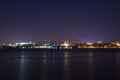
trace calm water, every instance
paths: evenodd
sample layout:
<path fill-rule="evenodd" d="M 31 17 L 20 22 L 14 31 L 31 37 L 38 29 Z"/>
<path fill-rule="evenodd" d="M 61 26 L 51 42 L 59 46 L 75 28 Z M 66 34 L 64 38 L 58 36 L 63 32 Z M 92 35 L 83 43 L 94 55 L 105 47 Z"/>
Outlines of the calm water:
<path fill-rule="evenodd" d="M 31 51 L 33 52 L 27 51 L 15 51 L 11 52 L 3 51 L 5 52 L 0 52 L 0 80 L 120 80 L 120 52 L 45 52 Z"/>

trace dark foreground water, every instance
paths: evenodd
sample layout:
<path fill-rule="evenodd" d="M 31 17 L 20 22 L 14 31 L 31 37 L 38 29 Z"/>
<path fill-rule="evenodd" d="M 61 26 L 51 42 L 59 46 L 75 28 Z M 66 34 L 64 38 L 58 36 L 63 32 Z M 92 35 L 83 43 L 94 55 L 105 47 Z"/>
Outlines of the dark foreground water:
<path fill-rule="evenodd" d="M 50 52 L 28 51 L 10 51 L 12 52 L 5 51 L 1 51 L 0 54 L 0 80 L 120 80 L 120 52 Z"/>

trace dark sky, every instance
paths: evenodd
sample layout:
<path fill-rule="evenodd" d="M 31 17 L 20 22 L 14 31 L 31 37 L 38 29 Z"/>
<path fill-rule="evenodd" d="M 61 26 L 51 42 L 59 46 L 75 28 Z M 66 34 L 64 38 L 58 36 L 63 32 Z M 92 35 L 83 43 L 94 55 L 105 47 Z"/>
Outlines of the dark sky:
<path fill-rule="evenodd" d="M 66 0 L 17 0 L 2 0 L 4 1 L 0 1 L 0 42 L 11 42 L 26 41 L 30 41 L 49 40 L 62 40 L 69 39 L 75 41 L 75 40 L 80 41 L 90 41 L 90 42 L 99 40 L 100 41 L 120 41 L 120 3 L 115 0 Z"/>

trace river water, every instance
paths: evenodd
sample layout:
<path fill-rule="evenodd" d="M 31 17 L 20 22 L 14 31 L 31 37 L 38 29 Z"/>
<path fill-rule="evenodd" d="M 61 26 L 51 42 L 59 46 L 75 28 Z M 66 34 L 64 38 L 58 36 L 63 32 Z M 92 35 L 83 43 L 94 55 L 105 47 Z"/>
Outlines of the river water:
<path fill-rule="evenodd" d="M 120 52 L 93 52 L 89 51 L 83 52 L 61 52 L 63 51 L 57 52 L 48 52 L 30 51 L 1 51 L 0 54 L 0 80 L 120 80 Z"/>

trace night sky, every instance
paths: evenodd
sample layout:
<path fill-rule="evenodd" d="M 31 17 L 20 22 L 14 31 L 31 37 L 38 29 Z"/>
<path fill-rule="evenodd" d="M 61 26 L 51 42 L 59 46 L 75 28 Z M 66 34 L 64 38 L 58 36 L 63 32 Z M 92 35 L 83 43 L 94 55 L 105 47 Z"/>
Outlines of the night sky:
<path fill-rule="evenodd" d="M 0 42 L 10 42 L 29 41 L 49 40 L 64 40 L 68 39 L 72 41 L 91 41 L 89 42 L 98 41 L 120 41 L 120 3 L 115 0 L 67 0 L 69 1 L 63 0 L 14 0 L 2 0 L 4 1 L 0 1 Z"/>

